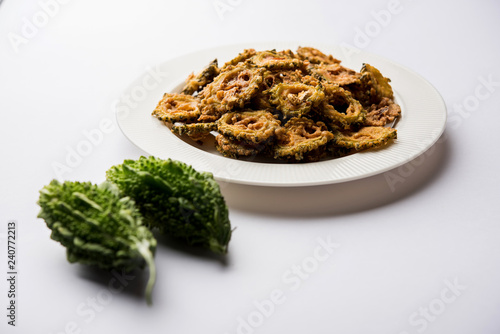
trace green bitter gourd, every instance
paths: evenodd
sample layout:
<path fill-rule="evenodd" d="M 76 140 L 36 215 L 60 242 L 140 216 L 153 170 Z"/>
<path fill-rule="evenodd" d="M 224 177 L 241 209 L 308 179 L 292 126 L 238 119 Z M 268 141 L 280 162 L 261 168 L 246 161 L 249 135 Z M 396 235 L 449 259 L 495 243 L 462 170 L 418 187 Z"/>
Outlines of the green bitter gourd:
<path fill-rule="evenodd" d="M 125 195 L 132 197 L 145 219 L 145 223 L 152 228 L 157 228 L 164 234 L 182 241 L 190 245 L 194 245 L 209 249 L 216 253 L 223 254 L 227 253 L 228 244 L 231 237 L 231 227 L 228 215 L 228 209 L 218 184 L 211 173 L 198 171 L 183 162 L 169 159 L 165 160 L 151 156 L 149 157 L 141 157 L 137 160 L 125 160 L 122 164 L 111 167 L 106 173 L 107 180 L 116 184 Z"/>
<path fill-rule="evenodd" d="M 154 256 L 157 242 L 150 230 L 141 223 L 143 219 L 133 200 L 120 194 L 119 190 L 114 184 L 107 182 L 97 185 L 87 182 L 78 182 L 66 181 L 62 183 L 56 180 L 52 181 L 41 189 L 38 203 L 41 208 L 38 217 L 44 219 L 47 225 L 51 230 L 51 238 L 61 243 L 67 249 L 67 258 L 70 263 L 78 262 L 108 270 L 113 269 L 120 269 L 128 271 L 139 268 L 149 267 L 149 278 L 146 289 L 146 299 L 151 305 L 151 294 L 156 275 Z"/>

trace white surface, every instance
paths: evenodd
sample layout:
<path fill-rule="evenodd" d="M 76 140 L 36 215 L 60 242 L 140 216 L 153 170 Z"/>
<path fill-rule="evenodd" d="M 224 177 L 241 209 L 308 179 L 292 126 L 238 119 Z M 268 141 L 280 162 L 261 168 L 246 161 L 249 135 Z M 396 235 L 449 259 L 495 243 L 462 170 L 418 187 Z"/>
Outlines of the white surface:
<path fill-rule="evenodd" d="M 6 325 L 7 279 L 0 280 L 0 333 L 229 333 L 385 333 L 498 333 L 500 329 L 500 252 L 498 151 L 496 131 L 500 122 L 500 45 L 498 39 L 500 4 L 496 1 L 400 1 L 397 7 L 394 1 L 203 1 L 67 1 L 15 52 L 8 34 L 22 34 L 23 26 L 37 17 L 45 0 L 3 1 L 0 7 L 0 111 L 1 160 L 0 169 L 0 271 L 6 276 L 6 224 L 11 219 L 18 221 L 18 327 Z M 71 164 L 59 176 L 63 179 L 101 181 L 108 166 L 144 154 L 125 138 L 114 121 L 113 107 L 126 97 L 119 96 L 133 80 L 153 66 L 186 53 L 225 44 L 273 41 L 278 39 L 352 45 L 400 63 L 423 76 L 441 93 L 448 109 L 448 125 L 443 137 L 424 156 L 392 171 L 365 179 L 328 186 L 289 188 L 259 187 L 221 183 L 235 229 L 226 266 L 207 256 L 159 243 L 157 256 L 158 280 L 154 290 L 154 307 L 147 307 L 142 295 L 146 276 L 137 275 L 121 293 L 111 293 L 107 283 L 116 283 L 110 275 L 67 263 L 63 247 L 52 241 L 44 223 L 36 218 L 38 190 L 57 175 L 53 166 Z M 340 244 L 331 254 L 321 251 L 319 240 Z M 228 3 L 231 9 L 218 16 L 213 4 Z M 293 273 L 294 264 L 309 269 L 308 277 Z M 244 329 L 239 322 L 250 320 L 256 326 Z M 272 313 L 265 298 L 277 302 Z M 86 154 L 78 160 L 71 152 L 78 150 Z M 267 305 L 262 312 L 257 305 Z"/>
<path fill-rule="evenodd" d="M 213 143 L 205 143 L 203 146 L 188 140 L 181 140 L 150 114 L 165 92 L 178 92 L 193 69 L 197 72 L 213 59 L 218 59 L 220 64 L 225 64 L 245 49 L 252 48 L 259 50 L 295 50 L 301 45 L 311 45 L 306 42 L 297 43 L 272 42 L 229 45 L 187 54 L 154 66 L 159 73 L 171 73 L 160 84 L 150 85 L 154 80 L 148 69 L 130 84 L 123 94 L 125 96 L 139 96 L 140 100 L 132 108 L 122 104 L 116 106 L 116 117 L 118 125 L 127 138 L 147 153 L 164 159 L 169 158 L 183 161 L 191 165 L 196 169 L 211 172 L 218 181 L 254 185 L 277 186 L 304 186 L 340 183 L 378 174 L 400 166 L 412 160 L 423 153 L 437 141 L 445 129 L 447 112 L 441 96 L 425 79 L 408 69 L 387 59 L 356 49 L 354 54 L 349 55 L 346 62 L 341 56 L 346 47 L 315 43 L 316 48 L 327 54 L 335 54 L 347 68 L 360 70 L 363 63 L 371 64 L 382 71 L 383 75 L 390 78 L 397 102 L 401 106 L 403 115 L 397 124 L 398 138 L 393 144 L 376 151 L 367 151 L 338 159 L 333 159 L 304 164 L 266 163 L 255 161 L 245 161 L 226 158 L 216 151 Z"/>

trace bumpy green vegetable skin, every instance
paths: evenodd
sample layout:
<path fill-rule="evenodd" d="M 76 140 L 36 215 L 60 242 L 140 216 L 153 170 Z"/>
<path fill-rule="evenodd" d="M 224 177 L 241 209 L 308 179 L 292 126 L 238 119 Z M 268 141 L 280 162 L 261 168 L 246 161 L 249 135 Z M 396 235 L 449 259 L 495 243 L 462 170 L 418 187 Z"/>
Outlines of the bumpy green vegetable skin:
<path fill-rule="evenodd" d="M 47 225 L 51 230 L 51 238 L 67 248 L 67 258 L 70 263 L 77 262 L 106 269 L 122 269 L 128 271 L 138 268 L 144 268 L 145 263 L 149 267 L 150 275 L 146 290 L 147 301 L 151 304 L 151 294 L 156 275 L 154 256 L 157 242 L 149 229 L 142 224 L 142 216 L 132 200 L 128 197 L 121 197 L 119 190 L 113 183 L 105 182 L 100 185 L 96 185 L 89 182 L 76 182 L 66 181 L 62 183 L 53 179 L 49 184 L 41 189 L 38 203 L 41 208 L 38 217 L 44 219 Z"/>
<path fill-rule="evenodd" d="M 182 162 L 173 160 L 164 160 L 154 157 L 142 157 L 137 160 L 125 160 L 123 164 L 111 167 L 106 174 L 108 180 L 116 184 L 121 191 L 134 199 L 144 217 L 146 223 L 152 227 L 157 228 L 166 235 L 182 240 L 188 244 L 207 248 L 216 253 L 226 254 L 231 234 L 231 228 L 226 204 L 219 187 L 211 173 L 199 172 Z"/>

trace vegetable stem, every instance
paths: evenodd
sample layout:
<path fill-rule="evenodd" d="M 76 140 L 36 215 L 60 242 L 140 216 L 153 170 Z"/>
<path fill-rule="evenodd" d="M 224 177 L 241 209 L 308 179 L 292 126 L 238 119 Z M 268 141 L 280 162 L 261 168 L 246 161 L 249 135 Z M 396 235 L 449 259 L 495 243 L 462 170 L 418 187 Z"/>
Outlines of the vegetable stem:
<path fill-rule="evenodd" d="M 152 292 L 156 279 L 156 268 L 154 260 L 154 256 L 150 250 L 150 243 L 146 240 L 142 240 L 141 242 L 137 241 L 136 244 L 139 252 L 145 260 L 147 265 L 149 269 L 149 277 L 146 288 L 146 300 L 148 305 L 151 306 L 152 304 Z"/>

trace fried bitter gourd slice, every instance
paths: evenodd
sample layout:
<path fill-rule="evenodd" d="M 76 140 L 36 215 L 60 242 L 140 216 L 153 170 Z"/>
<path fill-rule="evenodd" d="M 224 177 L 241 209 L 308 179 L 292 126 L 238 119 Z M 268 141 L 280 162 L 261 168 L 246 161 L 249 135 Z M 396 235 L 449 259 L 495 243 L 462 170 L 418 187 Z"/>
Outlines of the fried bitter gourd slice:
<path fill-rule="evenodd" d="M 367 126 L 385 126 L 385 125 L 395 121 L 399 117 L 401 116 L 401 110 L 400 106 L 387 98 L 385 96 L 379 104 L 374 104 L 367 109 L 366 119 L 364 124 Z"/>
<path fill-rule="evenodd" d="M 359 101 L 353 98 L 350 92 L 337 85 L 325 85 L 325 91 L 326 97 L 319 112 L 327 118 L 332 125 L 343 128 L 348 128 L 352 125 L 358 125 L 363 123 L 365 119 L 366 113 Z"/>
<path fill-rule="evenodd" d="M 206 67 L 202 71 L 196 75 L 192 74 L 188 77 L 186 84 L 183 89 L 182 93 L 187 95 L 191 95 L 201 90 L 205 86 L 209 83 L 213 81 L 213 80 L 220 72 L 217 59 L 215 59 Z"/>
<path fill-rule="evenodd" d="M 276 130 L 280 125 L 280 123 L 273 114 L 265 110 L 250 110 L 246 111 L 225 113 L 217 122 L 217 128 L 219 133 L 233 140 L 245 142 L 251 144 L 261 144 L 266 142 L 273 138 Z"/>
<path fill-rule="evenodd" d="M 325 94 L 321 85 L 316 86 L 316 87 L 300 83 L 294 83 L 290 84 L 284 83 L 276 84 L 269 92 L 270 96 L 269 102 L 273 105 L 280 111 L 285 119 L 290 119 L 293 117 L 299 117 L 307 114 L 313 106 L 316 106 L 324 100 Z"/>
<path fill-rule="evenodd" d="M 333 139 L 333 134 L 327 130 L 326 125 L 322 122 L 316 122 L 310 119 L 294 117 L 287 122 L 284 126 L 277 130 L 277 143 L 274 148 L 274 155 L 275 159 L 284 159 L 292 161 L 313 161 L 318 160 L 321 156 L 322 149 L 324 149 L 329 141 Z"/>
<path fill-rule="evenodd" d="M 41 189 L 38 204 L 41 208 L 38 217 L 43 219 L 51 231 L 51 238 L 66 247 L 67 258 L 70 263 L 78 262 L 108 270 L 115 269 L 130 271 L 148 265 L 150 274 L 146 289 L 147 302 L 151 304 L 151 294 L 156 274 L 154 258 L 157 242 L 150 230 L 143 223 L 143 218 L 133 200 L 128 197 L 123 197 L 116 186 L 108 182 L 97 185 L 87 182 L 78 182 L 66 181 L 62 183 L 56 180 L 52 181 Z"/>
<path fill-rule="evenodd" d="M 270 110 L 274 109 L 269 100 L 270 96 L 269 97 L 268 91 L 278 84 L 283 83 L 291 84 L 296 83 L 306 83 L 301 81 L 305 78 L 301 70 L 292 70 L 276 71 L 266 70 L 263 74 L 263 79 L 262 83 L 261 88 L 254 98 L 252 99 L 251 103 L 248 107 L 252 109 L 263 109 Z M 320 83 L 316 79 L 316 82 L 310 84 L 314 86 Z"/>
<path fill-rule="evenodd" d="M 205 122 L 209 122 L 217 120 L 223 114 L 229 111 L 235 107 L 241 108 L 256 95 L 260 87 L 262 80 L 262 74 L 265 69 L 257 68 L 248 68 L 244 66 L 236 66 L 225 71 L 215 78 L 213 82 L 207 85 L 200 94 L 201 101 L 200 106 L 202 113 L 199 120 Z"/>
<path fill-rule="evenodd" d="M 296 52 L 300 59 L 306 60 L 313 64 L 337 64 L 341 62 L 341 61 L 335 58 L 331 55 L 327 55 L 315 48 L 309 47 L 299 47 Z"/>
<path fill-rule="evenodd" d="M 220 134 L 215 137 L 216 145 L 216 149 L 223 155 L 227 157 L 234 158 L 247 157 L 251 156 L 255 156 L 265 150 L 265 145 L 251 144 L 241 141 L 234 140 L 227 137 L 221 134 Z"/>
<path fill-rule="evenodd" d="M 304 84 L 311 86 L 316 87 L 320 84 L 319 80 L 307 74 L 301 70 L 294 70 L 274 71 L 266 70 L 263 74 L 263 81 L 261 90 L 257 94 L 254 99 L 256 103 L 254 103 L 249 107 L 260 109 L 266 109 L 270 110 L 274 108 L 269 101 L 270 97 L 269 91 L 277 85 L 281 83 L 290 84 L 295 84 L 299 83 Z"/>
<path fill-rule="evenodd" d="M 159 102 L 152 115 L 162 121 L 170 123 L 179 122 L 191 122 L 197 120 L 201 113 L 199 106 L 199 99 L 190 95 L 173 93 L 165 93 L 163 97 Z"/>
<path fill-rule="evenodd" d="M 255 55 L 256 53 L 255 49 L 245 49 L 244 51 L 240 53 L 234 58 L 224 64 L 223 69 L 230 66 L 234 66 L 246 61 L 248 59 Z"/>
<path fill-rule="evenodd" d="M 186 135 L 192 139 L 196 141 L 203 140 L 209 135 L 211 131 L 217 130 L 217 122 L 203 123 L 180 123 L 176 122 L 171 128 L 171 131 L 181 136 Z"/>
<path fill-rule="evenodd" d="M 338 131 L 334 132 L 334 138 L 332 142 L 334 146 L 350 149 L 354 149 L 358 151 L 382 146 L 388 143 L 392 139 L 397 138 L 397 130 L 392 128 L 384 127 L 365 126 L 357 131 Z"/>
<path fill-rule="evenodd" d="M 317 79 L 324 80 L 330 83 L 339 85 L 340 86 L 345 86 L 360 82 L 361 74 L 351 69 L 344 67 L 337 63 L 332 64 L 327 64 L 315 65 L 308 67 L 308 71 Z"/>
<path fill-rule="evenodd" d="M 258 52 L 248 60 L 256 66 L 265 68 L 269 70 L 277 71 L 288 70 L 294 70 L 303 67 L 303 63 L 300 59 L 293 57 L 290 53 L 284 52 L 276 52 L 276 50 L 271 50 L 267 51 L 262 51 Z"/>
<path fill-rule="evenodd" d="M 273 88 L 276 85 L 280 83 L 285 83 L 289 84 L 296 83 L 301 83 L 303 76 L 302 71 L 298 70 L 292 70 L 274 71 L 266 70 L 263 74 L 263 81 L 262 86 L 264 90 Z"/>
<path fill-rule="evenodd" d="M 164 160 L 151 156 L 149 157 L 141 157 L 137 160 L 125 160 L 122 164 L 111 167 L 106 173 L 107 179 L 117 185 L 124 194 L 133 198 L 145 219 L 145 223 L 151 227 L 156 228 L 166 235 L 184 242 L 190 245 L 196 245 L 220 254 L 226 254 L 232 231 L 228 215 L 228 209 L 219 187 L 212 174 L 207 172 L 199 172 L 187 164 L 172 159 Z"/>
<path fill-rule="evenodd" d="M 368 106 L 380 103 L 384 97 L 393 100 L 394 96 L 392 88 L 390 84 L 390 79 L 383 76 L 379 70 L 370 64 L 365 63 L 360 71 L 361 75 L 359 84 L 354 84 L 351 90 L 356 97 L 364 106 Z"/>

